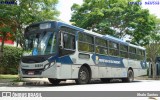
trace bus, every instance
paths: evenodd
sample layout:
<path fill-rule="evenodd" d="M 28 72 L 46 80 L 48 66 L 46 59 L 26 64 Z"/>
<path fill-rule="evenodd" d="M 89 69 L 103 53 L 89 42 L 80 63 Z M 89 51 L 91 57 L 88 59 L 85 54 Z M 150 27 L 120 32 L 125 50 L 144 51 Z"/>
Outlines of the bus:
<path fill-rule="evenodd" d="M 122 79 L 123 82 L 132 82 L 136 76 L 147 75 L 146 66 L 146 53 L 145 48 L 131 44 L 120 39 L 107 35 L 103 35 L 90 31 L 71 25 L 58 21 L 43 21 L 45 22 L 35 23 L 30 25 L 26 27 L 24 35 L 25 39 L 25 50 L 21 59 L 19 73 L 21 78 L 48 78 L 49 82 L 54 85 L 58 85 L 61 81 L 70 80 L 74 80 L 78 84 L 86 84 L 91 82 L 91 79 L 101 79 L 102 82 L 108 82 L 112 79 Z"/>

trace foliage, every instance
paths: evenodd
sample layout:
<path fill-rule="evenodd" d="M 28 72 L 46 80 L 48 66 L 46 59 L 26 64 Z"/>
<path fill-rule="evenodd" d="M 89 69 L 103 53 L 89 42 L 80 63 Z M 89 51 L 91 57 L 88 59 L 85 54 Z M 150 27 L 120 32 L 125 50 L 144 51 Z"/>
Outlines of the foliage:
<path fill-rule="evenodd" d="M 3 16 L 2 17 L 3 13 L 2 15 L 0 13 L 0 38 L 2 38 L 2 43 L 0 51 L 3 52 L 4 41 L 8 39 L 13 40 L 14 39 L 13 35 L 12 37 L 7 35 L 12 34 L 13 34 L 14 31 L 15 33 L 15 22 L 11 19 L 13 18 L 8 19 L 9 17 L 9 15 Z"/>
<path fill-rule="evenodd" d="M 160 55 L 160 19 L 155 19 L 156 25 L 156 27 L 154 31 L 152 31 L 152 33 L 145 38 L 149 41 L 149 44 L 146 45 L 147 57 L 152 64 L 153 65 L 151 66 L 155 66 L 156 58 L 156 57 Z M 155 67 L 154 67 L 153 68 L 153 75 L 154 79 L 156 75 L 156 71 Z"/>
<path fill-rule="evenodd" d="M 147 56 L 150 61 L 155 61 L 155 57 L 159 55 L 160 55 L 160 19 L 156 19 L 155 21 L 156 23 L 156 27 L 154 31 L 151 31 L 153 32 L 144 39 L 146 39 L 150 42 L 148 43 L 150 44 L 146 45 L 147 52 Z"/>
<path fill-rule="evenodd" d="M 15 47 L 9 46 L 4 46 L 4 51 L 2 57 L 0 59 L 0 67 L 1 71 L 0 69 L 0 74 L 17 74 L 18 72 L 19 61 L 23 51 L 21 50 L 23 49 Z"/>
<path fill-rule="evenodd" d="M 9 74 L 5 75 L 4 74 L 0 74 L 0 79 L 17 79 L 18 77 L 18 75 L 13 75 Z"/>
<path fill-rule="evenodd" d="M 16 79 L 11 82 L 25 82 L 25 81 L 18 78 L 16 78 Z"/>
<path fill-rule="evenodd" d="M 77 4 L 74 4 L 71 9 L 73 13 L 72 12 L 72 17 L 70 21 L 74 23 L 74 25 L 87 29 L 97 32 L 101 34 L 108 34 L 117 37 L 122 38 L 127 34 L 133 37 L 132 41 L 135 45 L 136 44 L 144 45 L 148 43 L 148 41 L 142 39 L 145 39 L 143 38 L 150 34 L 153 29 L 155 28 L 154 17 L 150 15 L 148 10 L 144 9 L 142 9 L 140 5 L 129 5 L 128 2 L 130 0 L 84 0 L 84 2 L 81 6 Z"/>
<path fill-rule="evenodd" d="M 17 4 L 8 4 L 10 5 L 5 4 L 1 4 L 0 9 L 0 26 L 4 24 L 12 29 L 9 24 L 5 22 L 15 22 L 11 25 L 14 26 L 14 30 L 13 34 L 15 38 L 14 39 L 22 46 L 23 41 L 23 37 L 24 27 L 29 24 L 41 21 L 50 20 L 57 20 L 57 16 L 59 15 L 59 11 L 57 11 L 55 7 L 58 2 L 58 0 L 18 0 Z M 17 0 L 13 0 L 15 1 Z M 1 34 L 1 30 L 0 32 Z M 4 38 L 3 36 L 2 38 Z M 3 50 L 3 47 L 2 48 Z"/>

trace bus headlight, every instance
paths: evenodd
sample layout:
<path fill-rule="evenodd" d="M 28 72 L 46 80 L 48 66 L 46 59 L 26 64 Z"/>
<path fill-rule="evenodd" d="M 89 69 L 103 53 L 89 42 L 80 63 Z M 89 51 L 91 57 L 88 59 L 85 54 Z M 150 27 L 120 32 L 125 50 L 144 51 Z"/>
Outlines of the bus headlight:
<path fill-rule="evenodd" d="M 56 63 L 54 62 L 53 62 L 49 64 L 51 65 L 49 66 L 52 66 Z"/>
<path fill-rule="evenodd" d="M 46 64 L 44 68 L 47 69 L 50 67 L 50 63 Z"/>

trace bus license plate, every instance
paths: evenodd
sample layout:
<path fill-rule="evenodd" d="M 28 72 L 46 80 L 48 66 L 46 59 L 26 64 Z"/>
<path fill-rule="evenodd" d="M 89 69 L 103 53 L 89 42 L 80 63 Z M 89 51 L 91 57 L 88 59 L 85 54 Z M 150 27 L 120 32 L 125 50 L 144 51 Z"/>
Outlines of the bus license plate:
<path fill-rule="evenodd" d="M 28 75 L 34 75 L 34 71 L 28 71 Z"/>

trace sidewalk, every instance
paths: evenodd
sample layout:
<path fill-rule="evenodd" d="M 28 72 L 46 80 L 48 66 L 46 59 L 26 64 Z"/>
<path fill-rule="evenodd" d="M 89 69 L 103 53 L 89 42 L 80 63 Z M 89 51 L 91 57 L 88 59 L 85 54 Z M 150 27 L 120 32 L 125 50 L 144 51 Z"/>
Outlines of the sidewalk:
<path fill-rule="evenodd" d="M 156 79 L 151 78 L 147 76 L 141 76 L 139 77 L 135 77 L 136 80 L 160 80 L 160 79 L 159 75 Z"/>
<path fill-rule="evenodd" d="M 13 79 L 0 79 L 0 87 L 5 86 L 10 86 L 12 80 L 13 82 Z"/>

